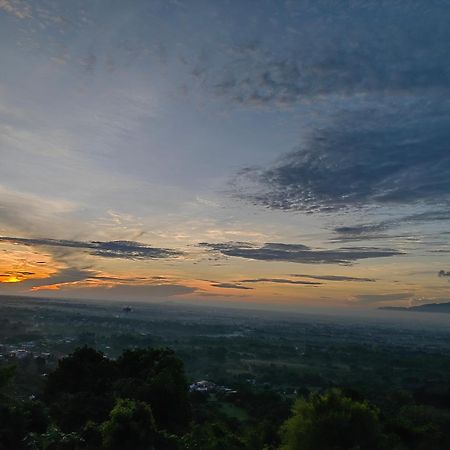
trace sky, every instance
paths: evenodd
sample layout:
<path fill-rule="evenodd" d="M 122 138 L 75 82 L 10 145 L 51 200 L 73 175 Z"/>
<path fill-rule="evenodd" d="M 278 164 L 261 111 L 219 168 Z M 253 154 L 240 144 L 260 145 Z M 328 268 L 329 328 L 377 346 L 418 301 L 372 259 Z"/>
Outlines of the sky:
<path fill-rule="evenodd" d="M 373 309 L 382 306 L 405 306 L 450 301 L 450 1 L 438 0 L 341 0 L 259 0 L 128 0 L 0 0 L 0 294 L 128 301 L 170 301 L 206 304 L 267 305 L 277 308 L 296 307 Z"/>

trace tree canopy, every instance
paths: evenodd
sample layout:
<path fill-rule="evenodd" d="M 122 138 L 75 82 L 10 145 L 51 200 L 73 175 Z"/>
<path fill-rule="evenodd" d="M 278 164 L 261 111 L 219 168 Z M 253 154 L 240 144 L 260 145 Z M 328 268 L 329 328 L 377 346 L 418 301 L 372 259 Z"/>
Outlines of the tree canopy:
<path fill-rule="evenodd" d="M 372 450 L 381 449 L 382 441 L 382 434 L 377 409 L 371 406 L 366 401 L 357 401 L 345 396 L 338 390 L 331 390 L 323 394 L 312 395 L 307 399 L 301 398 L 297 400 L 293 408 L 293 415 L 284 424 L 281 431 L 283 442 L 282 450 Z"/>
<path fill-rule="evenodd" d="M 119 399 L 110 413 L 110 417 L 108 421 L 104 422 L 101 427 L 103 442 L 103 446 L 105 450 L 121 450 L 125 449 L 144 450 L 150 450 L 154 449 L 157 432 L 152 412 L 150 407 L 147 403 L 126 399 Z"/>
<path fill-rule="evenodd" d="M 100 423 L 106 421 L 117 399 L 130 399 L 151 405 L 155 422 L 159 428 L 173 432 L 179 432 L 185 429 L 189 422 L 190 412 L 183 364 L 171 349 L 153 349 L 127 350 L 115 361 L 106 358 L 102 353 L 84 346 L 61 360 L 55 371 L 49 375 L 45 390 L 45 397 L 50 407 L 51 414 L 58 426 L 65 432 L 78 431 L 89 421 Z"/>

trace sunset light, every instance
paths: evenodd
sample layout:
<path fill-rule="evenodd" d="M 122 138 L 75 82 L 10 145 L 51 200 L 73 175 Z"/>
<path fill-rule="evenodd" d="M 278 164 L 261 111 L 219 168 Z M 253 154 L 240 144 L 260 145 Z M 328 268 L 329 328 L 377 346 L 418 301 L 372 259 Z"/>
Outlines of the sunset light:
<path fill-rule="evenodd" d="M 450 450 L 450 0 L 0 0 L 0 450 Z"/>

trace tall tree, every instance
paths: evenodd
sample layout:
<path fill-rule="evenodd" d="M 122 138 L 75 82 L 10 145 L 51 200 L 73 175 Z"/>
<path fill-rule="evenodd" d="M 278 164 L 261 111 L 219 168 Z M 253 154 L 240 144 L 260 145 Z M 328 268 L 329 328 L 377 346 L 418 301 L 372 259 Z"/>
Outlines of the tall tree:
<path fill-rule="evenodd" d="M 364 401 L 356 401 L 344 396 L 339 390 L 331 390 L 323 394 L 314 394 L 307 399 L 301 398 L 295 403 L 292 416 L 283 425 L 281 431 L 283 443 L 282 450 L 374 450 L 381 449 L 383 437 L 378 417 L 378 411 Z"/>
<path fill-rule="evenodd" d="M 102 353 L 86 346 L 78 349 L 72 354 L 60 360 L 57 369 L 49 374 L 45 388 L 45 398 L 50 408 L 51 414 L 58 426 L 64 431 L 78 431 L 88 421 L 101 422 L 107 418 L 110 411 L 114 404 L 114 399 L 112 393 L 112 384 L 115 377 L 115 364 L 105 357 Z"/>
<path fill-rule="evenodd" d="M 135 399 L 150 404 L 158 427 L 173 432 L 180 432 L 185 430 L 190 420 L 190 407 L 187 392 L 187 384 L 184 373 L 183 363 L 171 349 L 149 349 L 125 351 L 117 361 L 118 379 L 115 385 L 115 390 L 118 397 Z"/>
<path fill-rule="evenodd" d="M 151 450 L 155 448 L 154 446 L 157 436 L 157 432 L 151 408 L 143 402 L 126 399 L 119 399 L 110 414 L 110 418 L 102 425 L 103 447 L 106 450 L 121 450 L 125 449 L 142 450 Z"/>

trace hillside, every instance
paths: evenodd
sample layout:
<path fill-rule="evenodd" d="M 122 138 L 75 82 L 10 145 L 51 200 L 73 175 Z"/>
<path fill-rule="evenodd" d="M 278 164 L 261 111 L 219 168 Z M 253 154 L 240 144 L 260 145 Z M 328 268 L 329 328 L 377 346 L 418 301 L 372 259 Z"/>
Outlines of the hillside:
<path fill-rule="evenodd" d="M 433 303 L 410 307 L 391 307 L 387 306 L 378 308 L 378 309 L 383 310 L 407 311 L 410 312 L 427 312 L 446 313 L 450 313 L 450 301 L 445 303 Z"/>

